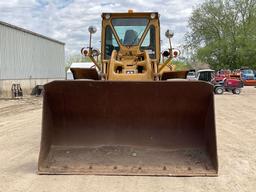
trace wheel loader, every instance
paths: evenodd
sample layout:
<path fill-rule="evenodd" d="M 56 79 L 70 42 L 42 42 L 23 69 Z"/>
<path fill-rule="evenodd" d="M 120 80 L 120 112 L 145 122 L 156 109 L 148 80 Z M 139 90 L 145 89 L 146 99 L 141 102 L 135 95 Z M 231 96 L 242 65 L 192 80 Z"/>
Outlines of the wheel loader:
<path fill-rule="evenodd" d="M 41 147 L 39 156 L 38 169 L 38 174 L 80 174 L 103 175 L 137 175 L 160 176 L 217 176 L 218 170 L 213 88 L 211 84 L 201 81 L 189 81 L 185 80 L 188 71 L 175 71 L 171 61 L 180 53 L 173 48 L 171 43 L 174 33 L 169 30 L 165 33 L 170 48 L 161 53 L 160 46 L 160 33 L 159 14 L 155 12 L 134 12 L 130 10 L 125 13 L 102 13 L 101 52 L 91 46 L 92 35 L 96 32 L 96 27 L 89 27 L 90 36 L 89 47 L 81 50 L 82 54 L 90 58 L 95 67 L 89 68 L 71 68 L 75 80 L 63 80 L 50 82 L 44 86 Z"/>

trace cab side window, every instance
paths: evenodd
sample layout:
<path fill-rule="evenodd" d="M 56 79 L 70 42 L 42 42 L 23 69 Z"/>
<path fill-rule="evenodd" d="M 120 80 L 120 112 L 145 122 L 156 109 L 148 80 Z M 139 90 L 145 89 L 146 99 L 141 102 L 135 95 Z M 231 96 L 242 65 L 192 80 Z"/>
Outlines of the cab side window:
<path fill-rule="evenodd" d="M 105 58 L 103 59 L 110 59 L 111 55 L 113 50 L 115 50 L 119 51 L 120 49 L 119 45 L 116 40 L 114 35 L 110 26 L 108 26 L 106 27 L 105 42 L 105 51 L 104 49 L 105 53 L 104 56 Z"/>

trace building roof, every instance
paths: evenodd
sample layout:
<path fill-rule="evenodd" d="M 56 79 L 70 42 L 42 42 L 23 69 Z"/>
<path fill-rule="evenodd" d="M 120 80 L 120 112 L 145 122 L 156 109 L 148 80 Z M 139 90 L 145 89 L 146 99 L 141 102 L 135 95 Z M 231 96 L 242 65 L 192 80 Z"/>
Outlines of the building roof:
<path fill-rule="evenodd" d="M 31 31 L 17 26 L 1 21 L 0 20 L 0 25 L 3 25 L 17 30 L 27 33 L 43 38 L 48 40 L 51 41 L 64 45 L 65 45 L 65 43 L 54 39 L 48 37 L 37 33 Z"/>

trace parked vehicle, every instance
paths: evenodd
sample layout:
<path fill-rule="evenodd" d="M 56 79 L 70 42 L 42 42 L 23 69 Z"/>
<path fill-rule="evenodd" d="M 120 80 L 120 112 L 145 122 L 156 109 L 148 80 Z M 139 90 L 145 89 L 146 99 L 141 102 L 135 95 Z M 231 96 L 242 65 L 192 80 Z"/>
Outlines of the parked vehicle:
<path fill-rule="evenodd" d="M 247 80 L 254 80 L 254 74 L 253 70 L 249 69 L 244 69 L 240 71 L 242 72 L 241 73 L 242 79 Z"/>
<path fill-rule="evenodd" d="M 206 69 L 202 70 L 199 70 L 197 73 L 197 79 L 200 80 L 208 82 L 214 85 L 214 93 L 217 94 L 223 94 L 226 90 L 227 92 L 231 92 L 234 94 L 240 94 L 241 92 L 241 88 L 243 87 L 243 83 L 241 80 L 237 79 L 233 79 L 225 77 L 220 81 L 221 80 L 217 80 L 216 82 L 215 75 L 215 71 L 210 69 Z"/>
<path fill-rule="evenodd" d="M 222 81 L 223 81 L 223 79 L 227 77 L 227 74 L 220 71 L 218 71 L 215 75 L 215 79 L 217 82 Z"/>
<path fill-rule="evenodd" d="M 255 75 L 252 69 L 246 68 L 242 69 L 241 70 L 241 77 L 243 81 L 244 85 L 251 86 L 255 86 L 256 84 L 256 80 Z"/>
<path fill-rule="evenodd" d="M 230 79 L 236 79 L 241 80 L 241 74 L 240 70 L 233 70 L 235 71 L 227 70 L 222 70 L 224 69 L 217 71 L 215 74 L 215 80 L 216 82 L 220 82 L 224 80 L 225 78 Z"/>
<path fill-rule="evenodd" d="M 190 80 L 195 80 L 196 78 L 196 74 L 195 70 L 190 70 L 187 75 L 187 79 Z"/>

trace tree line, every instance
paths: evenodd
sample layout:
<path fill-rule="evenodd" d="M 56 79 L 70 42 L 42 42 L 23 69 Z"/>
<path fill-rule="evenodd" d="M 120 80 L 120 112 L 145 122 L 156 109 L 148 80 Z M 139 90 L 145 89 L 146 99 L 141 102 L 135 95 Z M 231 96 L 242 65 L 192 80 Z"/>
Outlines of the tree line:
<path fill-rule="evenodd" d="M 220 69 L 224 68 L 235 69 L 245 66 L 253 68 L 256 68 L 256 0 L 207 0 L 198 7 L 194 8 L 188 24 L 190 30 L 186 35 L 186 47 L 192 50 L 196 59 L 201 62 L 208 63 L 212 69 Z"/>

